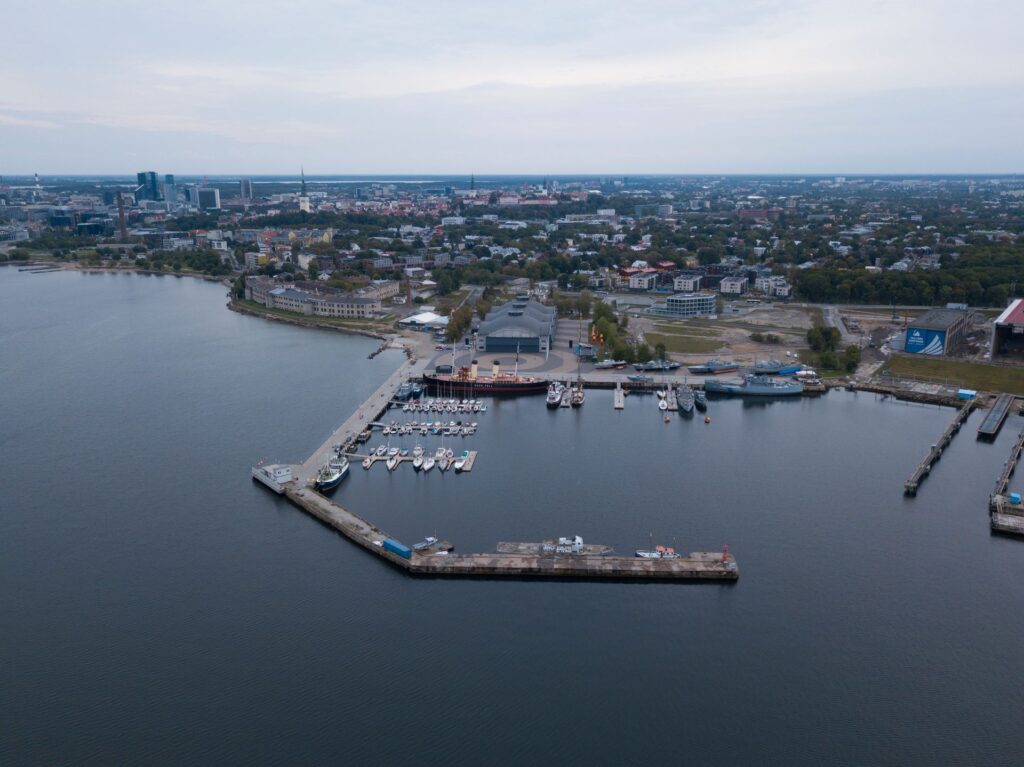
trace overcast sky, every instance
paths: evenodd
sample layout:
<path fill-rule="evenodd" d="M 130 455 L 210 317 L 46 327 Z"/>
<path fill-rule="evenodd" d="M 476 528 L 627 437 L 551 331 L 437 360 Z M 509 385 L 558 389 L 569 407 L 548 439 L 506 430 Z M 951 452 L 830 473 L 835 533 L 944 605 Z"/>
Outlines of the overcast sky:
<path fill-rule="evenodd" d="M 540 1 L 234 0 L 151 2 L 147 0 L 39 0 L 9 4 L 5 10 L 0 95 L 0 173 L 130 173 L 147 168 L 163 173 L 293 173 L 302 164 L 309 173 L 729 173 L 1024 172 L 1024 3 L 1019 0 L 794 0 Z"/>

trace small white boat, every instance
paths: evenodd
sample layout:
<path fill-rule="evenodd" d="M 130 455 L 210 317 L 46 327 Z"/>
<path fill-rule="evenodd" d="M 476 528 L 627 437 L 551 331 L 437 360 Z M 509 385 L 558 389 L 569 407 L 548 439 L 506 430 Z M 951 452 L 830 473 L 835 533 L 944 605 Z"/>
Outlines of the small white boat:
<path fill-rule="evenodd" d="M 393 447 L 387 450 L 387 455 L 390 457 L 397 457 L 400 451 L 398 447 Z"/>
<path fill-rule="evenodd" d="M 422 469 L 424 462 L 422 455 L 417 455 L 412 462 L 414 470 L 419 471 Z"/>
<path fill-rule="evenodd" d="M 412 453 L 414 457 L 420 457 L 424 455 L 424 450 L 421 445 L 416 445 L 413 450 Z"/>
<path fill-rule="evenodd" d="M 453 449 L 449 448 L 445 450 L 445 457 L 449 459 L 449 461 L 453 460 L 454 458 L 454 453 Z"/>
<path fill-rule="evenodd" d="M 439 460 L 446 457 L 446 450 L 442 447 L 438 447 L 435 452 L 435 460 Z"/>
<path fill-rule="evenodd" d="M 422 472 L 428 472 L 434 468 L 435 464 L 435 458 L 427 456 L 429 457 L 424 458 L 422 464 Z"/>
<path fill-rule="evenodd" d="M 386 465 L 389 471 L 394 471 L 399 464 L 400 460 L 397 456 L 391 456 L 386 460 Z"/>
<path fill-rule="evenodd" d="M 445 472 L 449 467 L 449 460 L 447 457 L 443 457 L 437 461 L 437 466 L 440 471 Z"/>
<path fill-rule="evenodd" d="M 659 401 L 658 406 L 659 410 L 665 411 L 668 407 L 668 403 L 667 400 L 663 399 Z"/>
<path fill-rule="evenodd" d="M 375 452 L 377 456 L 382 457 L 387 454 L 387 446 L 382 445 L 377 448 Z"/>
<path fill-rule="evenodd" d="M 362 461 L 362 465 L 364 469 L 370 469 L 374 461 L 368 457 Z"/>
<path fill-rule="evenodd" d="M 465 465 L 468 459 L 469 455 L 468 451 L 463 451 L 458 458 L 454 459 L 453 467 L 456 473 L 463 471 Z"/>

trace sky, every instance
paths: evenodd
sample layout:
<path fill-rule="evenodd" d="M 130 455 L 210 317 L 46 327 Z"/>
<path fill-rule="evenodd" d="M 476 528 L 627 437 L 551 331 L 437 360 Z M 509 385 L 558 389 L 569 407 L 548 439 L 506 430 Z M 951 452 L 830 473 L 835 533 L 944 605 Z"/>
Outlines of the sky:
<path fill-rule="evenodd" d="M 1014 173 L 1024 171 L 1024 4 L 1018 0 L 665 0 L 510 0 L 502 1 L 222 0 L 155 2 L 144 0 L 41 0 L 11 4 L 4 12 L 3 66 L 0 70 L 0 175 L 124 173 L 231 174 L 293 173 L 301 166 L 311 174 L 836 173 Z"/>

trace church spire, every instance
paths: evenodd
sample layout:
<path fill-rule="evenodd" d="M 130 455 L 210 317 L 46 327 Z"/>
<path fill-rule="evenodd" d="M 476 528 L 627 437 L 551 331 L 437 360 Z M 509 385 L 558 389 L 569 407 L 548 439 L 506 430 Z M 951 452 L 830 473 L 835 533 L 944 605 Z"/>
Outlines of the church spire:
<path fill-rule="evenodd" d="M 306 184 L 304 176 L 304 167 L 300 166 L 301 182 L 301 196 L 307 196 Z"/>

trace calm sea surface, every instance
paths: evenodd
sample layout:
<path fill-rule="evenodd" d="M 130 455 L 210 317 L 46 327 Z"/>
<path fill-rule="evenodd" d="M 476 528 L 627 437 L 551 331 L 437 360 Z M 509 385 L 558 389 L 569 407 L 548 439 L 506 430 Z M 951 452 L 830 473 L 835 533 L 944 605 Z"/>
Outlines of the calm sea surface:
<path fill-rule="evenodd" d="M 625 412 L 613 411 L 609 392 L 591 392 L 582 411 L 547 411 L 541 397 L 501 401 L 479 417 L 479 434 L 453 444 L 481 452 L 472 475 L 354 470 L 335 497 L 406 542 L 437 533 L 463 551 L 490 550 L 496 542 L 576 534 L 627 552 L 652 540 L 687 551 L 731 548 L 742 572 L 737 585 L 416 580 L 395 571 L 255 484 L 247 473 L 257 458 L 296 461 L 310 452 L 399 364 L 397 352 L 366 359 L 375 341 L 295 328 L 228 312 L 221 285 L 171 277 L 23 273 L 0 268 L 0 580 L 0 764 L 539 764 L 727 763 L 732 764 L 1020 764 L 1024 759 L 1024 542 L 989 535 L 986 498 L 1023 420 L 1014 415 L 995 444 L 975 442 L 976 413 L 912 501 L 902 497 L 902 481 L 952 416 L 950 410 L 884 401 L 863 393 L 753 405 L 731 400 L 712 401 L 710 426 L 698 418 L 662 423 L 653 397 L 628 397 Z"/>

